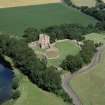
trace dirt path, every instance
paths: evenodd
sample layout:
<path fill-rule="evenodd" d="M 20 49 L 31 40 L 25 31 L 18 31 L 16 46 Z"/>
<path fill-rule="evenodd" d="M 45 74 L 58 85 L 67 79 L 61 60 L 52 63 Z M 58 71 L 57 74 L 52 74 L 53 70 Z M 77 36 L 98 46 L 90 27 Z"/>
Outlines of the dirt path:
<path fill-rule="evenodd" d="M 101 58 L 102 53 L 105 48 L 105 44 L 101 47 L 97 48 L 97 51 L 90 64 L 86 66 L 85 66 L 78 71 L 73 74 L 67 73 L 62 76 L 62 86 L 65 91 L 66 92 L 68 92 L 66 93 L 70 96 L 69 97 L 73 99 L 73 104 L 76 105 L 83 105 L 79 97 L 75 92 L 70 85 L 70 81 L 75 77 L 78 75 L 82 75 L 81 74 L 89 72 L 91 70 L 95 70 L 92 68 L 96 68 L 95 67 L 99 62 L 100 64 Z"/>

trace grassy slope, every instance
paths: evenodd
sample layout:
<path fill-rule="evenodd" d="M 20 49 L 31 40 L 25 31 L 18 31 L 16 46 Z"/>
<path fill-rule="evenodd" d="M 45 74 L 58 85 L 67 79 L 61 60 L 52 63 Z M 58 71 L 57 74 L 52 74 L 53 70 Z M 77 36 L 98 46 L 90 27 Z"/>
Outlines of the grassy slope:
<path fill-rule="evenodd" d="M 18 33 L 16 34 L 21 35 L 23 32 L 25 28 L 33 26 L 33 27 L 37 28 L 41 28 L 57 24 L 72 23 L 76 23 L 81 24 L 85 26 L 91 23 L 94 24 L 96 23 L 96 20 L 91 17 L 86 15 L 71 7 L 67 7 L 66 5 L 60 3 L 56 3 L 54 4 L 42 5 L 34 6 L 18 7 L 14 8 L 0 9 L 0 30 L 1 32 L 5 32 Z"/>
<path fill-rule="evenodd" d="M 69 41 L 66 41 L 62 42 L 57 42 L 55 46 L 56 46 L 57 49 L 58 47 L 60 56 L 58 59 L 52 60 L 48 60 L 48 65 L 59 65 L 67 55 L 72 54 L 70 55 L 74 55 L 78 53 L 80 49 L 78 49 L 80 48 L 76 46 L 73 42 Z"/>
<path fill-rule="evenodd" d="M 71 0 L 75 5 L 80 6 L 85 6 L 92 7 L 96 5 L 96 0 Z"/>
<path fill-rule="evenodd" d="M 105 43 L 105 33 L 100 33 L 102 34 L 96 33 L 92 33 L 87 35 L 84 37 L 88 40 L 94 40 L 95 43 L 100 43 L 98 42 Z"/>
<path fill-rule="evenodd" d="M 94 70 L 89 72 L 90 73 L 83 74 L 75 78 L 71 81 L 71 84 L 73 88 L 80 97 L 84 105 L 105 105 L 105 49 L 103 53 L 103 54 L 101 58 L 102 58 L 100 63 L 98 64 Z M 97 36 L 95 36 L 99 38 L 100 41 L 100 38 L 98 36 L 100 35 Z M 101 41 L 103 42 L 103 38 Z M 97 35 L 96 33 L 95 35 Z"/>
<path fill-rule="evenodd" d="M 21 93 L 22 93 L 20 98 L 18 99 L 14 105 L 66 105 L 68 104 L 64 103 L 62 99 L 57 97 L 57 96 L 54 95 L 50 93 L 48 93 L 44 91 L 43 91 L 34 85 L 25 77 L 24 76 L 21 82 L 20 87 Z"/>
<path fill-rule="evenodd" d="M 63 101 L 60 97 L 58 97 L 55 95 L 51 93 L 46 92 L 42 90 L 35 85 L 30 82 L 28 78 L 21 73 L 15 68 L 14 67 L 14 71 L 17 77 L 18 77 L 20 81 L 20 85 L 19 90 L 21 91 L 21 95 L 19 99 L 15 100 L 17 101 L 15 102 L 11 100 L 4 104 L 2 105 L 69 105 Z M 10 58 L 6 57 L 7 60 L 13 64 L 13 63 Z"/>

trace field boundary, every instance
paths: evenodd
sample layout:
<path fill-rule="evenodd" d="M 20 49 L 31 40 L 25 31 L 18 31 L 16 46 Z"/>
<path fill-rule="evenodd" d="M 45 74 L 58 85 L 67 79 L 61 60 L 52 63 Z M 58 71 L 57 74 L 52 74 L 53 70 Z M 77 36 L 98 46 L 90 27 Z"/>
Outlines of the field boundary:
<path fill-rule="evenodd" d="M 7 0 L 8 1 L 2 0 L 3 1 L 0 0 L 0 8 L 11 8 L 16 7 L 29 6 L 40 5 L 44 5 L 58 3 L 62 3 L 61 0 L 17 0 L 13 2 L 12 0 L 11 2 Z"/>

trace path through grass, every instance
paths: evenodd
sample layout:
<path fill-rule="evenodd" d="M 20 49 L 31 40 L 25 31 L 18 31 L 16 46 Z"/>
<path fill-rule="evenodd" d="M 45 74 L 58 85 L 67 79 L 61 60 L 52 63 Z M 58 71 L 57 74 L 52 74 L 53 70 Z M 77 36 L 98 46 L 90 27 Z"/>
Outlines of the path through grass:
<path fill-rule="evenodd" d="M 85 74 L 82 74 L 74 78 L 70 83 L 73 88 L 79 96 L 83 103 L 83 105 L 105 105 L 105 50 L 104 48 L 103 54 L 101 58 L 101 62 L 95 67 L 95 69 Z"/>

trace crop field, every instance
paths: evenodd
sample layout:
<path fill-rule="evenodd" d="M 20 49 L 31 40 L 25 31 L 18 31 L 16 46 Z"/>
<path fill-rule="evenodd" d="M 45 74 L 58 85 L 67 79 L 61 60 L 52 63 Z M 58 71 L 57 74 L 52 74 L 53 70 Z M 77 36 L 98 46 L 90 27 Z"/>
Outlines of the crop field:
<path fill-rule="evenodd" d="M 96 5 L 96 0 L 71 0 L 73 4 L 74 4 L 78 6 L 85 6 L 92 7 Z"/>
<path fill-rule="evenodd" d="M 88 40 L 92 40 L 96 43 L 101 43 L 99 42 L 104 43 L 105 43 L 105 33 L 90 33 L 92 34 L 85 35 L 85 39 Z"/>
<path fill-rule="evenodd" d="M 40 28 L 44 28 L 53 25 L 58 25 L 68 23 L 73 23 L 80 24 L 86 26 L 89 24 L 94 24 L 98 21 L 93 18 L 84 14 L 77 10 L 71 7 L 68 7 L 62 3 L 57 3 L 53 4 L 48 4 L 44 5 L 30 6 L 20 7 L 0 9 L 0 31 L 2 32 L 6 32 L 19 35 L 22 35 L 24 30 L 28 27 L 34 27 L 39 29 Z"/>
<path fill-rule="evenodd" d="M 74 43 L 68 40 L 67 41 L 61 42 L 57 42 L 55 45 L 56 49 L 57 47 L 59 51 L 59 58 L 55 59 L 49 59 L 48 61 L 48 65 L 54 65 L 58 66 L 60 63 L 61 65 L 61 63 L 65 58 L 65 57 L 70 54 L 73 55 L 79 54 L 78 53 L 80 50 L 78 46 Z"/>
<path fill-rule="evenodd" d="M 73 88 L 79 96 L 83 103 L 83 105 L 105 105 L 105 48 L 103 54 L 101 58 L 101 62 L 94 68 L 94 70 L 87 72 L 89 73 L 82 74 L 74 78 L 70 83 Z"/>
<path fill-rule="evenodd" d="M 0 8 L 6 8 L 13 7 L 22 6 L 33 5 L 37 5 L 46 4 L 53 3 L 62 2 L 59 0 L 0 0 Z"/>

